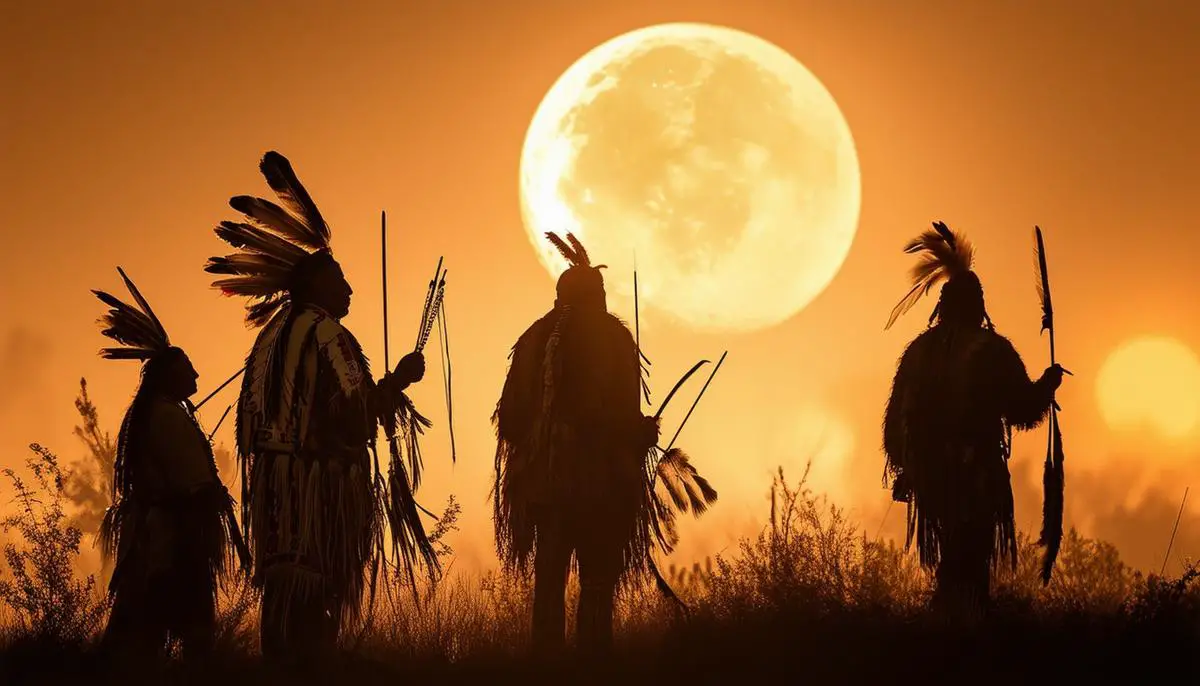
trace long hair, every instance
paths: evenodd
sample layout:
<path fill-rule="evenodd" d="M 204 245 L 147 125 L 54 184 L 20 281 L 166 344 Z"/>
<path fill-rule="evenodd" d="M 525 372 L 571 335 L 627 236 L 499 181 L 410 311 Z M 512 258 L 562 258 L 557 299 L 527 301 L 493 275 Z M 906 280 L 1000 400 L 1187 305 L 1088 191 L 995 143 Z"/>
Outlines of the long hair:
<path fill-rule="evenodd" d="M 107 561 L 113 558 L 119 545 L 123 517 L 129 496 L 136 487 L 138 475 L 134 473 L 137 461 L 130 456 L 135 449 L 133 440 L 147 401 L 160 386 L 167 369 L 183 354 L 182 350 L 171 345 L 168 334 L 148 302 L 122 268 L 118 267 L 118 271 L 135 304 L 130 304 L 104 291 L 92 290 L 93 294 L 110 309 L 98 319 L 102 335 L 120 345 L 102 348 L 99 353 L 104 359 L 135 360 L 142 363 L 138 387 L 123 419 L 118 435 L 112 482 L 111 505 L 106 512 L 101 524 L 99 536 L 102 555 Z"/>
<path fill-rule="evenodd" d="M 138 414 L 147 394 L 144 389 L 158 386 L 165 369 L 182 351 L 171 346 L 168 334 L 149 304 L 122 268 L 117 270 L 136 305 L 129 304 L 104 291 L 92 290 L 93 294 L 111 309 L 98 319 L 102 335 L 121 345 L 101 348 L 100 355 L 106 359 L 135 360 L 142 362 L 139 386 L 127 411 L 119 433 L 112 485 L 112 499 L 115 504 L 128 491 L 130 481 L 128 456 L 130 428 Z"/>

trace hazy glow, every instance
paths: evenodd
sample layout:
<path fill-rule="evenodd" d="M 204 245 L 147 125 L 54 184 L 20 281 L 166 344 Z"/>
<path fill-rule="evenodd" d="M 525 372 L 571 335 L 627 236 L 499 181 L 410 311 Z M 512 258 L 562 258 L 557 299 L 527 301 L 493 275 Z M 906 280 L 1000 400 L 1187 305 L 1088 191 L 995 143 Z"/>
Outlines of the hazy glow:
<path fill-rule="evenodd" d="M 1200 422 L 1200 358 L 1188 347 L 1175 339 L 1163 337 L 1143 337 L 1125 343 L 1108 356 L 1098 375 L 1096 386 L 1100 409 L 1107 424 L 1114 429 L 1129 430 L 1149 427 L 1163 437 L 1174 440 L 1185 438 L 1194 432 Z"/>
<path fill-rule="evenodd" d="M 856 449 L 856 439 L 853 427 L 839 414 L 825 406 L 812 403 L 795 409 L 789 422 L 777 437 L 774 454 L 780 456 L 776 461 L 784 467 L 790 483 L 795 483 L 808 468 L 807 486 L 817 493 L 829 495 L 836 502 L 849 502 L 855 489 L 848 479 L 847 466 Z"/>
<path fill-rule="evenodd" d="M 830 93 L 803 65 L 777 46 L 744 32 L 703 24 L 663 24 L 625 33 L 588 52 L 563 74 L 544 97 L 528 129 L 521 158 L 520 191 L 524 224 L 544 266 L 556 276 L 566 264 L 542 237 L 546 231 L 575 232 L 598 262 L 609 264 L 608 292 L 628 297 L 636 255 L 643 303 L 701 330 L 759 329 L 781 322 L 805 307 L 827 287 L 845 260 L 854 237 L 860 209 L 859 167 L 849 127 Z"/>

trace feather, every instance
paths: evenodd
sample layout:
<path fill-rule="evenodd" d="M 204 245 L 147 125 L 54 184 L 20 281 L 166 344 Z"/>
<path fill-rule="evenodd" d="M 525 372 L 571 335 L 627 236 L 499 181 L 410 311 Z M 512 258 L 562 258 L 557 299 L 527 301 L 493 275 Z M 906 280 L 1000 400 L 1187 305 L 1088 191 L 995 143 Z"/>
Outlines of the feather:
<path fill-rule="evenodd" d="M 717 494 L 706 479 L 699 475 L 686 454 L 678 448 L 673 448 L 663 454 L 656 467 L 656 473 L 668 491 L 678 510 L 686 512 L 690 510 L 697 516 L 702 515 L 717 498 Z"/>
<path fill-rule="evenodd" d="M 267 298 L 279 292 L 280 282 L 271 279 L 267 279 L 251 276 L 237 276 L 229 278 L 215 280 L 212 285 L 227 295 L 236 295 L 261 298 Z"/>
<path fill-rule="evenodd" d="M 294 243 L 316 249 L 326 247 L 322 242 L 314 239 L 314 233 L 298 218 L 283 208 L 268 200 L 245 195 L 232 197 L 229 202 L 232 208 L 246 215 L 262 228 L 274 231 Z"/>
<path fill-rule="evenodd" d="M 218 237 L 233 247 L 248 251 L 271 256 L 289 265 L 293 266 L 308 255 L 307 251 L 289 242 L 283 238 L 259 228 L 246 224 L 223 220 L 215 230 Z"/>
<path fill-rule="evenodd" d="M 281 200 L 290 210 L 303 219 L 306 238 L 305 244 L 318 248 L 325 248 L 329 247 L 330 230 L 314 202 L 296 175 L 289 162 L 284 156 L 274 151 L 269 151 L 264 156 L 260 164 L 260 169 L 268 184 Z"/>
<path fill-rule="evenodd" d="M 1048 271 L 1043 239 L 1040 227 L 1035 227 L 1035 259 L 1039 277 L 1036 283 L 1036 289 L 1043 314 L 1041 321 L 1042 331 L 1047 331 L 1053 329 L 1053 309 L 1049 286 Z"/>
<path fill-rule="evenodd" d="M 242 253 L 208 258 L 205 272 L 226 277 L 212 283 L 226 295 L 241 295 L 257 301 L 247 305 L 246 323 L 252 326 L 263 326 L 290 304 L 289 288 L 296 266 L 314 250 L 328 249 L 330 231 L 312 199 L 300 182 L 287 159 L 271 150 L 260 161 L 260 171 L 283 205 L 248 195 L 233 196 L 229 202 L 231 207 L 245 215 L 253 224 L 223 220 L 215 230 L 216 236 Z"/>
<path fill-rule="evenodd" d="M 212 257 L 206 269 L 209 273 L 246 276 L 262 276 L 279 279 L 286 280 L 290 273 L 290 266 L 277 258 L 269 255 L 248 253 L 230 255 L 225 257 Z"/>
<path fill-rule="evenodd" d="M 169 344 L 169 338 L 164 328 L 159 320 L 154 313 L 147 300 L 142 296 L 140 292 L 132 281 L 126 274 L 122 268 L 118 266 L 117 269 L 129 291 L 142 311 L 151 322 L 161 337 L 164 344 Z"/>
<path fill-rule="evenodd" d="M 100 331 L 103 335 L 127 346 L 161 350 L 162 346 L 147 322 L 142 321 L 134 323 L 119 320 L 114 321 L 104 317 L 99 320 L 101 324 L 108 324 Z M 134 329 L 135 325 L 141 329 Z"/>
<path fill-rule="evenodd" d="M 169 338 L 161 323 L 154 314 L 147 301 L 122 269 L 118 267 L 118 271 L 138 306 L 130 305 L 104 291 L 92 290 L 93 294 L 111 309 L 97 320 L 101 327 L 102 335 L 124 345 L 126 348 L 104 348 L 100 354 L 107 359 L 148 359 L 170 347 Z"/>
<path fill-rule="evenodd" d="M 1063 533 L 1064 481 L 1062 436 L 1057 419 L 1057 413 L 1052 410 L 1051 417 L 1051 447 L 1044 466 L 1043 483 L 1044 492 L 1043 519 L 1039 542 L 1046 547 L 1042 562 L 1041 577 L 1044 585 L 1049 583 L 1061 544 Z"/>
<path fill-rule="evenodd" d="M 108 313 L 99 318 L 97 322 L 105 327 L 101 334 L 125 344 L 152 348 L 167 347 L 159 331 L 147 317 L 132 307 L 101 291 L 92 291 L 100 300 L 112 308 Z"/>
<path fill-rule="evenodd" d="M 286 293 L 282 293 L 253 304 L 247 307 L 246 322 L 252 326 L 262 326 L 268 323 L 279 309 L 290 305 L 290 297 Z"/>
<path fill-rule="evenodd" d="M 556 234 L 552 232 L 546 232 L 545 236 L 567 261 L 571 266 L 575 266 L 578 262 L 579 258 L 575 253 L 572 247 L 565 242 Z"/>
<path fill-rule="evenodd" d="M 120 348 L 105 348 L 101 349 L 100 354 L 104 359 L 123 360 L 146 360 L 154 356 L 157 351 L 145 348 L 126 347 Z"/>
<path fill-rule="evenodd" d="M 933 222 L 933 227 L 950 247 L 954 251 L 957 242 L 956 237 L 943 221 Z"/>
<path fill-rule="evenodd" d="M 927 230 L 904 246 L 905 254 L 920 254 L 920 260 L 910 271 L 912 288 L 893 309 L 884 330 L 891 328 L 896 320 L 910 309 L 938 283 L 969 272 L 973 267 L 974 250 L 969 241 L 961 234 L 950 229 L 942 222 L 933 222 L 933 230 Z"/>
<path fill-rule="evenodd" d="M 579 266 L 590 266 L 590 258 L 586 250 L 579 240 L 575 237 L 573 233 L 568 233 L 567 238 L 574 250 L 574 253 L 577 259 L 576 264 Z"/>

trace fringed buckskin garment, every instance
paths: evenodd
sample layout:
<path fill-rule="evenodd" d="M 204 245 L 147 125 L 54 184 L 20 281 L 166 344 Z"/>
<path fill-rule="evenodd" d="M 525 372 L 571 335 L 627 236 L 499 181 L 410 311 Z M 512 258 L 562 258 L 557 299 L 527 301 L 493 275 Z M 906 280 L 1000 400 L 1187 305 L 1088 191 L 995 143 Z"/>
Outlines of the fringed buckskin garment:
<path fill-rule="evenodd" d="M 369 447 L 381 412 L 394 405 L 390 374 L 377 386 L 371 378 L 368 363 L 354 337 L 334 319 L 315 307 L 307 306 L 294 314 L 284 310 L 262 331 L 251 354 L 238 411 L 239 451 L 246 456 L 249 510 L 245 518 L 258 565 L 256 580 L 265 586 L 263 641 L 288 641 L 287 630 L 309 623 L 324 626 L 327 641 L 338 634 L 338 627 L 358 617 L 365 586 L 382 552 L 384 495 L 377 485 Z M 288 616 L 296 611 L 310 613 L 303 622 Z"/>
<path fill-rule="evenodd" d="M 166 374 L 189 375 L 184 381 L 194 382 L 194 372 L 181 349 L 170 347 L 167 334 L 128 277 L 124 279 L 142 312 L 101 291 L 95 294 L 113 309 L 100 321 L 107 326 L 103 333 L 126 346 L 102 350 L 105 358 L 144 360 L 143 379 L 121 425 L 114 468 L 113 501 L 101 524 L 100 541 L 106 561 L 115 561 L 109 587 L 114 605 L 101 643 L 107 653 L 148 663 L 173 639 L 181 640 L 186 656 L 210 651 L 215 631 L 215 592 L 220 577 L 232 567 L 231 539 L 238 533 L 229 529 L 232 500 L 219 477 L 210 442 L 196 421 L 190 401 L 173 395 L 163 380 Z"/>
<path fill-rule="evenodd" d="M 1032 430 L 1047 416 L 1055 388 L 1049 372 L 1032 382 L 1018 353 L 1007 339 L 995 332 L 985 311 L 981 285 L 971 269 L 973 250 L 964 237 L 940 223 L 907 246 L 908 253 L 924 253 L 914 272 L 914 288 L 893 313 L 889 325 L 941 279 L 947 280 L 928 328 L 909 344 L 900 360 L 886 409 L 884 423 L 885 481 L 891 479 L 894 499 L 908 504 L 907 546 L 915 539 L 922 565 L 936 569 L 935 607 L 977 617 L 988 606 L 991 574 L 998 563 L 1007 560 L 1015 567 L 1017 551 L 1013 496 L 1007 462 L 1011 453 L 1012 429 Z"/>
<path fill-rule="evenodd" d="M 418 475 L 406 475 L 403 461 L 393 459 L 390 494 L 379 472 L 374 438 L 380 422 L 394 422 L 405 431 L 404 444 L 415 451 L 415 427 L 428 425 L 403 393 L 409 382 L 389 371 L 376 385 L 357 339 L 324 308 L 297 298 L 296 292 L 309 289 L 319 270 L 336 268 L 329 245 L 330 229 L 284 156 L 268 151 L 259 167 L 286 209 L 264 199 L 236 195 L 229 203 L 254 223 L 223 222 L 216 234 L 243 253 L 211 258 L 205 270 L 227 277 L 213 283 L 226 294 L 248 296 L 247 323 L 262 328 L 247 359 L 236 415 L 239 457 L 243 481 L 243 520 L 256 564 L 254 579 L 263 589 L 262 636 L 264 656 L 305 660 L 329 652 L 341 632 L 360 617 L 365 589 L 372 591 L 384 554 L 384 533 L 390 523 L 391 542 L 412 582 L 412 567 L 422 561 L 433 576 L 439 568 L 436 555 L 424 531 L 411 490 Z"/>
<path fill-rule="evenodd" d="M 649 568 L 654 546 L 670 525 L 673 513 L 654 496 L 650 452 L 657 440 L 657 430 L 641 413 L 642 368 L 635 340 L 626 324 L 606 310 L 602 277 L 577 240 L 569 235 L 570 246 L 547 234 L 572 266 L 560 277 L 555 307 L 529 327 L 513 346 L 509 371 L 493 417 L 498 439 L 495 465 L 494 518 L 499 555 L 508 568 L 527 573 L 531 561 L 535 578 L 533 640 L 539 649 L 556 648 L 565 640 L 565 586 L 573 555 L 578 566 L 581 589 L 577 621 L 578 636 L 582 648 L 606 648 L 611 644 L 614 596 L 621 584 L 639 580 Z M 715 500 L 716 494 L 692 470 L 684 469 L 680 477 L 692 474 Z"/>

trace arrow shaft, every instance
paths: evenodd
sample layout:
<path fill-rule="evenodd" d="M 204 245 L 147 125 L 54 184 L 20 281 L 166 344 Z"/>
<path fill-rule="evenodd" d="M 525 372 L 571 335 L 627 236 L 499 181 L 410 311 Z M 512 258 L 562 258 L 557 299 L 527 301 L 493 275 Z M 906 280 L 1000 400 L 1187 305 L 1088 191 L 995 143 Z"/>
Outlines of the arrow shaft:
<path fill-rule="evenodd" d="M 207 396 L 193 407 L 197 411 L 213 397 L 245 372 L 245 367 L 243 367 L 230 377 Z"/>
<path fill-rule="evenodd" d="M 381 210 L 381 261 L 382 283 L 383 328 L 385 372 L 391 370 L 390 360 L 389 339 L 388 304 L 388 279 L 387 256 L 387 239 L 386 212 Z"/>
<path fill-rule="evenodd" d="M 209 433 L 208 440 L 211 442 L 216 433 L 233 407 L 231 403 L 226 409 L 215 426 L 210 434 Z"/>
<path fill-rule="evenodd" d="M 725 351 L 714 368 L 679 426 L 671 440 L 665 452 L 669 452 L 684 427 L 718 371 L 727 355 L 727 351 Z"/>

